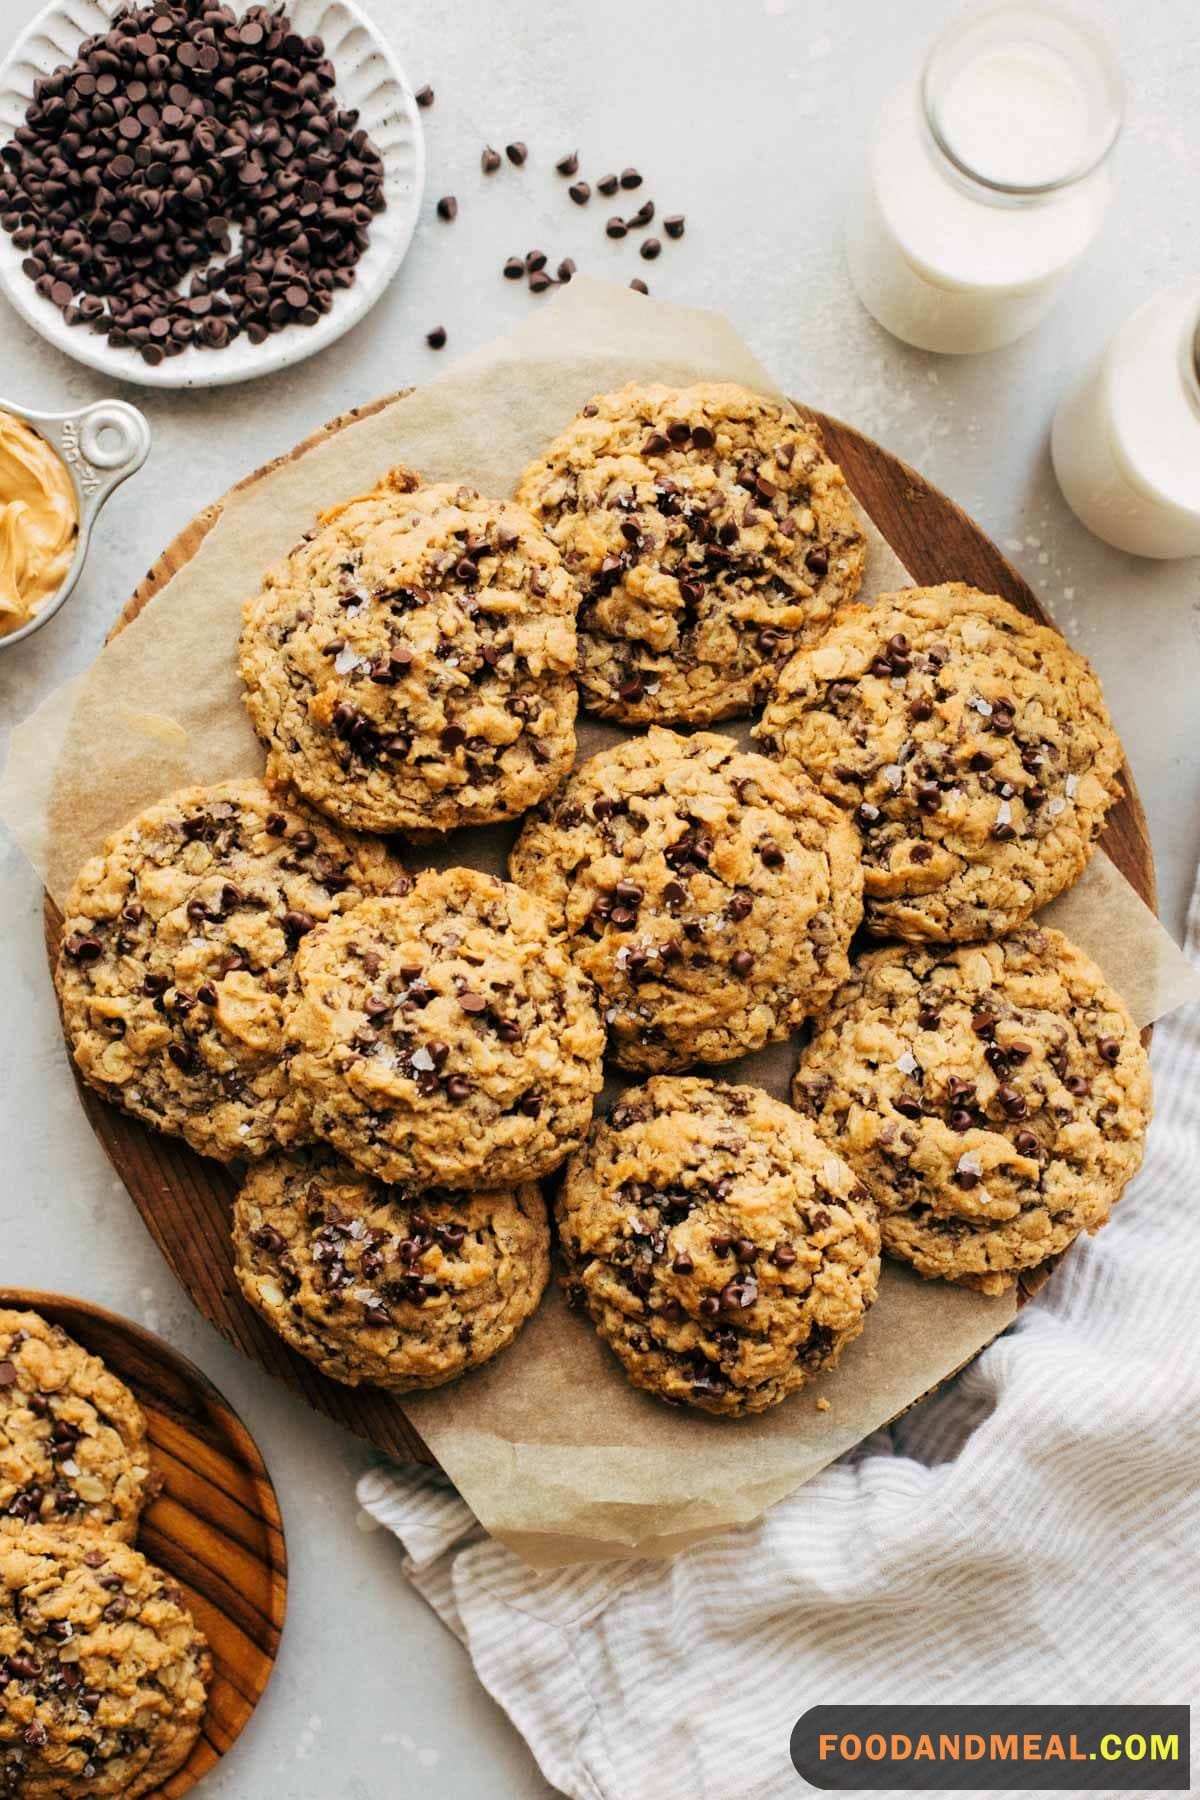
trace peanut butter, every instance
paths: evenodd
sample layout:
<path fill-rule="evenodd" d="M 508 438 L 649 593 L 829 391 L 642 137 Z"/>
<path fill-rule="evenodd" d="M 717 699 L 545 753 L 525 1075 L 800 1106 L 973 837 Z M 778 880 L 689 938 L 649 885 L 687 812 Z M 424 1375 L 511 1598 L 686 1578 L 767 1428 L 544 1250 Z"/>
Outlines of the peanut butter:
<path fill-rule="evenodd" d="M 75 491 L 67 466 L 44 438 L 21 419 L 0 410 L 0 635 L 20 628 L 36 615 L 60 588 L 70 569 L 78 537 L 79 515 Z"/>

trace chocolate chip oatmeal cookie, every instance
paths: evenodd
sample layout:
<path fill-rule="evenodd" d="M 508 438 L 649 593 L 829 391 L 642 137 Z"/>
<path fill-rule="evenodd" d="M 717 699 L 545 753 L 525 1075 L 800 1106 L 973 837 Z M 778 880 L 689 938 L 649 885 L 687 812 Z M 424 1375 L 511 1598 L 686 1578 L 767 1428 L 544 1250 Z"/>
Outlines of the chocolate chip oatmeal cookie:
<path fill-rule="evenodd" d="M 493 1192 L 428 1191 L 416 1197 L 378 1183 L 324 1149 L 272 1158 L 253 1166 L 236 1202 L 233 1229 L 237 1278 L 247 1298 L 291 1346 L 334 1379 L 354 1386 L 363 1381 L 398 1393 L 439 1386 L 494 1357 L 509 1344 L 537 1307 L 549 1277 L 549 1224 L 541 1191 L 532 1183 Z"/>
<path fill-rule="evenodd" d="M 574 745 L 577 592 L 553 545 L 524 509 L 454 484 L 418 488 L 409 472 L 397 469 L 377 490 L 322 513 L 317 529 L 267 575 L 263 591 L 247 602 L 240 654 L 246 702 L 254 728 L 268 749 L 268 779 L 290 784 L 312 804 L 351 829 L 424 835 L 516 816 L 543 796 L 572 764 Z"/>
<path fill-rule="evenodd" d="M 512 1186 L 556 1167 L 585 1134 L 602 1077 L 603 1034 L 589 980 L 576 969 L 546 907 L 521 889 L 470 868 L 423 872 L 403 898 L 370 900 L 307 937 L 298 956 L 286 1023 L 292 1079 L 310 1106 L 313 1129 L 364 1171 L 411 1189 Z"/>
<path fill-rule="evenodd" d="M 767 757 L 742 752 L 732 740 L 712 733 L 685 737 L 657 728 L 588 759 L 526 823 L 509 860 L 512 877 L 547 901 L 564 921 L 576 961 L 596 985 L 610 1033 L 611 1053 L 628 1070 L 647 1071 L 726 1061 L 786 1036 L 829 998 L 849 972 L 847 949 L 861 915 L 861 871 L 857 833 L 802 777 L 793 778 Z"/>
<path fill-rule="evenodd" d="M 824 630 L 838 605 L 854 597 L 861 581 L 866 548 L 841 471 L 826 455 L 818 432 L 788 406 L 719 382 L 684 388 L 635 385 L 594 399 L 521 478 L 517 497 L 541 520 L 581 585 L 580 676 L 586 706 L 596 713 L 636 723 L 711 722 L 745 712 L 757 703 L 770 674 L 795 647 Z"/>
<path fill-rule="evenodd" d="M 570 1287 L 634 1384 L 666 1399 L 726 1415 L 761 1412 L 781 1401 L 821 1370 L 836 1365 L 845 1346 L 859 1334 L 877 1290 L 880 1239 L 873 1205 L 850 1169 L 797 1114 L 759 1089 L 688 1078 L 658 1077 L 624 1094 L 570 1162 L 555 1208 Z"/>
<path fill-rule="evenodd" d="M 72 1540 L 32 1525 L 17 1538 L 0 1537 L 0 1794 L 27 1800 L 135 1800 L 157 1788 L 185 1761 L 201 1729 L 211 1668 L 209 1652 L 175 1584 L 135 1550 L 112 1539 Z"/>
<path fill-rule="evenodd" d="M 1136 1027 L 1097 967 L 1059 932 L 1029 924 L 1000 942 L 951 948 L 893 946 L 864 957 L 820 1023 L 795 1076 L 793 1099 L 870 1188 L 880 1209 L 884 1248 L 928 1277 L 943 1277 L 996 1293 L 1012 1285 L 1016 1273 L 1065 1249 L 1081 1231 L 1098 1231 L 1141 1161 L 1151 1107 L 1150 1069 Z"/>
<path fill-rule="evenodd" d="M 63 1534 L 87 1536 L 102 1533 L 133 1542 L 150 1478 L 146 1420 L 130 1390 L 61 1329 L 33 1313 L 0 1310 L 0 1522 L 41 1524 Z"/>
<path fill-rule="evenodd" d="M 132 819 L 82 869 L 68 902 L 56 977 L 67 1037 L 85 1082 L 157 1129 L 184 1137 L 195 1151 L 223 1160 L 259 1156 L 302 1131 L 302 1121 L 282 1064 L 281 1002 L 297 945 L 312 928 L 363 898 L 407 882 L 401 864 L 379 843 L 347 836 L 303 807 L 279 803 L 258 781 L 244 780 L 182 790 Z"/>
<path fill-rule="evenodd" d="M 857 820 L 863 839 L 866 925 L 880 936 L 961 941 L 1000 935 L 1018 925 L 1080 876 L 1116 798 L 1122 753 L 1093 670 L 1060 636 L 996 597 L 955 583 L 882 595 L 873 607 L 850 607 L 817 645 L 802 649 L 785 666 L 755 735 L 788 764 L 802 769 Z"/>

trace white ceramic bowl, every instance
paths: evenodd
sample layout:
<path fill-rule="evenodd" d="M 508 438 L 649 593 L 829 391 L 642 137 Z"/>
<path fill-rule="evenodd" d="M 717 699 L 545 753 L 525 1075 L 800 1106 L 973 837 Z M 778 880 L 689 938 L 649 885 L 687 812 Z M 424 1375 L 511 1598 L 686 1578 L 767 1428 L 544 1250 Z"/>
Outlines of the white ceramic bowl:
<path fill-rule="evenodd" d="M 22 316 L 57 349 L 117 380 L 164 388 L 225 385 L 270 373 L 315 354 L 356 324 L 378 299 L 403 260 L 417 223 L 425 176 L 424 140 L 414 93 L 388 44 L 353 0 L 291 0 L 286 9 L 301 36 L 320 35 L 336 68 L 339 104 L 355 110 L 383 160 L 387 208 L 371 220 L 369 248 L 357 264 L 354 285 L 336 292 L 332 309 L 313 326 L 290 325 L 255 347 L 243 334 L 219 351 L 192 347 L 156 367 L 146 364 L 134 349 L 113 348 L 85 325 L 68 326 L 53 303 L 39 295 L 21 267 L 25 254 L 0 230 L 0 287 Z M 72 59 L 84 38 L 106 31 L 127 0 L 53 0 L 20 37 L 0 69 L 0 144 L 22 123 L 36 80 Z"/>

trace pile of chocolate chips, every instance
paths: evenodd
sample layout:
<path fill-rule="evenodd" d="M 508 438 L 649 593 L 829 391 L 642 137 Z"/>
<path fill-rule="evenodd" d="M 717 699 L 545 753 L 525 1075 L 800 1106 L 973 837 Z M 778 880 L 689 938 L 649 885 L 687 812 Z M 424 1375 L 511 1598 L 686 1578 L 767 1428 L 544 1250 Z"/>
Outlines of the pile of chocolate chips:
<path fill-rule="evenodd" d="M 216 0 L 156 0 L 118 14 L 108 32 L 85 40 L 76 59 L 38 82 L 23 123 L 0 152 L 0 224 L 25 253 L 24 272 L 71 324 L 86 324 L 116 347 L 133 347 L 151 365 L 194 345 L 220 350 L 243 332 L 253 344 L 293 323 L 313 325 L 354 278 L 373 216 L 385 207 L 382 160 L 353 113 L 337 106 L 335 75 L 320 38 L 298 36 L 285 12 L 254 5 L 240 17 Z"/>

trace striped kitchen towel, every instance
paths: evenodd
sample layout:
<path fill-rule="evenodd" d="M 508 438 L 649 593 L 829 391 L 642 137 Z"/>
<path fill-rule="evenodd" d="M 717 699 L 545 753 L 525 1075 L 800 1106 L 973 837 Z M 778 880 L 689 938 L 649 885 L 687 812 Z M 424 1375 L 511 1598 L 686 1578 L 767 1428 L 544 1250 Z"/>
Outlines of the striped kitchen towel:
<path fill-rule="evenodd" d="M 825 1471 L 754 1526 L 703 1543 L 670 1562 L 627 1561 L 537 1574 L 483 1532 L 443 1478 L 428 1471 L 376 1467 L 359 1484 L 361 1504 L 404 1542 L 408 1577 L 466 1646 L 481 1680 L 527 1739 L 549 1783 L 586 1800 L 784 1800 L 799 1788 L 787 1747 L 796 1717 L 818 1702 L 1188 1702 L 1195 1698 L 1200 1590 L 1200 1336 L 1195 1321 L 1200 1282 L 1200 1007 L 1190 1006 L 1163 1021 L 1155 1031 L 1156 1116 L 1145 1167 L 1099 1238 L 1081 1240 L 1032 1306 L 951 1385 Z M 1200 963 L 1200 892 L 1190 914 L 1189 954 Z"/>

